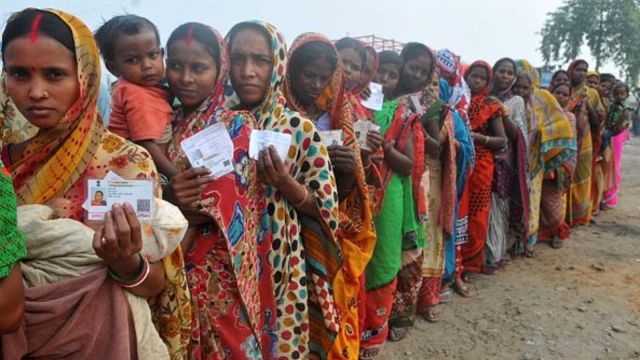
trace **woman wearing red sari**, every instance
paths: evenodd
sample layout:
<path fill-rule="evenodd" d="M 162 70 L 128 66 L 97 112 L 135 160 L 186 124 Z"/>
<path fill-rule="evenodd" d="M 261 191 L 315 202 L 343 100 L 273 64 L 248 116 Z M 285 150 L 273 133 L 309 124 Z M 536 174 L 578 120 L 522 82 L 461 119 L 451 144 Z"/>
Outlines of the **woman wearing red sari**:
<path fill-rule="evenodd" d="M 464 267 L 464 272 L 481 273 L 484 260 L 484 249 L 487 235 L 491 198 L 491 191 L 495 166 L 494 161 L 494 153 L 507 145 L 507 139 L 503 122 L 505 111 L 502 104 L 497 98 L 489 96 L 489 91 L 492 75 L 491 65 L 483 61 L 476 61 L 465 71 L 465 79 L 471 91 L 472 97 L 468 112 L 476 153 L 475 167 L 468 183 L 470 194 L 469 229 L 469 241 L 462 247 Z"/>
<path fill-rule="evenodd" d="M 220 110 L 224 97 L 224 86 L 228 79 L 229 64 L 223 38 L 214 29 L 199 23 L 185 23 L 172 32 L 167 44 L 167 77 L 172 90 L 182 102 L 177 114 L 173 137 L 168 148 L 168 156 L 180 172 L 172 180 L 173 198 L 188 218 L 196 238 L 184 241 L 187 276 L 192 298 L 192 321 L 189 359 L 221 359 L 230 355 L 235 359 L 246 359 L 258 357 L 265 359 L 275 358 L 275 301 L 271 271 L 266 258 L 271 246 L 271 237 L 261 229 L 260 215 L 266 208 L 262 185 L 258 180 L 255 165 L 248 158 L 249 135 L 256 122 L 251 114 Z M 191 168 L 188 160 L 180 145 L 184 140 L 209 127 L 221 124 L 227 129 L 234 146 L 233 159 L 234 171 L 213 180 L 205 168 Z"/>

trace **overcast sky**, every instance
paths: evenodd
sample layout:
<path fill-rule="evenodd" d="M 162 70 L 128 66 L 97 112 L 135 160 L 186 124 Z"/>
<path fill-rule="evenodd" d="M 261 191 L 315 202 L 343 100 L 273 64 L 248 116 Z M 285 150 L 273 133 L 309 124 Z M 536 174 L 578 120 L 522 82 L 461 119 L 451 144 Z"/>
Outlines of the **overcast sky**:
<path fill-rule="evenodd" d="M 374 34 L 379 37 L 401 41 L 420 41 L 435 49 L 449 48 L 461 55 L 466 63 L 481 59 L 491 62 L 505 56 L 528 59 L 537 66 L 542 66 L 542 59 L 538 51 L 540 40 L 538 33 L 545 21 L 546 14 L 559 6 L 563 0 L 321 0 L 234 0 L 60 0 L 56 1 L 36 0 L 0 0 L 0 18 L 3 28 L 8 16 L 13 12 L 28 7 L 54 7 L 76 15 L 94 29 L 111 16 L 127 12 L 147 17 L 160 28 L 163 43 L 174 28 L 187 21 L 197 21 L 211 25 L 224 35 L 236 22 L 252 19 L 261 19 L 272 23 L 282 31 L 290 44 L 298 34 L 309 31 L 321 32 L 334 39 L 347 35 L 354 36 Z M 610 64 L 601 69 L 619 74 Z M 591 59 L 586 52 L 584 58 Z"/>

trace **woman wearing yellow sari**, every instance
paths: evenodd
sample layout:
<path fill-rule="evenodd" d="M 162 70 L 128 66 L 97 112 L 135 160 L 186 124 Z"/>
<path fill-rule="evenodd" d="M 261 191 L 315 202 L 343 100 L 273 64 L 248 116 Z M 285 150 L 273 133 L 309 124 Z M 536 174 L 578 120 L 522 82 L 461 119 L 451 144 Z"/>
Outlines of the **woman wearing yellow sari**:
<path fill-rule="evenodd" d="M 526 256 L 533 256 L 533 248 L 537 241 L 540 222 L 540 209 L 543 179 L 545 175 L 554 171 L 574 155 L 576 151 L 576 144 L 569 120 L 566 116 L 562 108 L 552 94 L 545 90 L 540 89 L 540 82 L 537 70 L 526 60 L 519 60 L 517 63 L 519 70 L 525 73 L 531 81 L 531 88 L 524 92 L 522 86 L 515 86 L 516 93 L 524 98 L 528 105 L 529 147 L 529 155 L 530 183 L 529 187 L 530 203 L 530 211 L 528 240 L 525 249 Z"/>
<path fill-rule="evenodd" d="M 18 205 L 46 205 L 55 211 L 56 217 L 81 227 L 86 220 L 83 204 L 87 194 L 87 179 L 103 179 L 111 171 L 126 179 L 148 179 L 153 181 L 156 197 L 162 196 L 157 181 L 157 173 L 148 153 L 143 149 L 111 133 L 102 126 L 96 105 L 100 81 L 100 62 L 96 44 L 90 31 L 78 18 L 57 10 L 27 9 L 12 15 L 3 33 L 2 52 L 6 76 L 0 93 L 6 94 L 30 123 L 40 129 L 36 136 L 24 142 L 3 148 L 2 157 L 13 178 Z M 154 264 L 141 255 L 140 231 L 152 231 L 138 221 L 131 206 L 115 204 L 92 239 L 95 252 L 110 269 L 108 278 L 95 277 L 98 288 L 122 288 L 133 294 L 150 298 L 157 329 L 173 358 L 183 358 L 190 326 L 190 307 L 180 247 Z M 126 325 L 109 334 L 108 322 L 100 322 L 100 308 L 85 307 L 91 311 L 81 312 L 85 298 L 68 307 L 58 306 L 47 314 L 54 318 L 45 323 L 52 324 L 69 321 L 76 316 L 95 319 L 86 324 L 81 336 L 75 336 L 78 328 L 71 326 L 47 331 L 48 335 L 56 334 L 45 339 L 36 335 L 43 329 L 28 326 L 24 329 L 26 340 L 24 345 L 13 340 L 9 341 L 13 351 L 25 356 L 46 356 L 54 353 L 69 359 L 96 357 L 108 350 L 114 356 L 125 359 L 132 353 L 127 343 L 132 342 Z M 48 304 L 70 300 L 60 298 L 61 291 L 45 285 L 27 289 L 27 319 L 31 305 L 37 309 L 44 302 Z M 79 286 L 74 294 L 92 292 L 82 281 L 93 281 L 97 271 L 52 286 Z M 0 108 L 0 123 L 13 117 L 4 108 Z M 124 320 L 125 312 L 114 312 L 113 321 Z M 109 344 L 95 340 L 105 336 L 112 337 Z M 133 275 L 139 275 L 140 282 L 128 282 Z M 3 350 L 7 356 L 7 342 L 3 341 Z M 78 265 L 74 262 L 69 262 L 69 269 Z M 182 233 L 178 231 L 172 236 L 181 237 Z M 33 317 L 43 313 L 35 311 Z"/>
<path fill-rule="evenodd" d="M 589 166 L 591 170 L 590 188 L 587 193 L 587 187 L 582 181 L 583 185 L 574 192 L 572 187 L 572 193 L 581 200 L 590 199 L 590 213 L 586 216 L 577 217 L 573 216 L 573 223 L 590 224 L 592 216 L 597 215 L 605 188 L 605 179 L 602 164 L 603 158 L 601 153 L 602 141 L 602 136 L 605 126 L 605 108 L 598 91 L 587 86 L 586 81 L 586 75 L 588 71 L 588 63 L 584 60 L 574 60 L 567 70 L 573 90 L 572 101 L 572 111 L 576 116 L 579 128 L 581 122 L 585 122 L 584 127 L 589 129 L 592 147 L 592 157 L 590 165 L 580 158 L 576 171 L 576 177 L 586 171 L 580 168 Z M 584 180 L 581 176 L 580 181 Z"/>

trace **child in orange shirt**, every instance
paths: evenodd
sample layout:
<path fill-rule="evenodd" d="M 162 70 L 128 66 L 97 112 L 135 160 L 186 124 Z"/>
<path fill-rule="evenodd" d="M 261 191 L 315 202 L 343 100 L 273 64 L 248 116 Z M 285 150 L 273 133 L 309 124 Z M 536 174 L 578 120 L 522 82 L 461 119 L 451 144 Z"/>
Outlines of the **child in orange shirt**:
<path fill-rule="evenodd" d="M 165 71 L 163 58 L 164 51 L 160 44 L 159 32 L 154 24 L 145 18 L 134 15 L 115 16 L 102 25 L 95 33 L 95 37 L 108 70 L 119 79 L 112 86 L 111 114 L 108 127 L 110 131 L 142 146 L 148 150 L 160 173 L 170 178 L 178 171 L 165 155 L 167 143 L 171 140 L 172 131 L 171 126 L 173 110 L 170 104 L 171 97 L 168 90 L 161 85 Z"/>

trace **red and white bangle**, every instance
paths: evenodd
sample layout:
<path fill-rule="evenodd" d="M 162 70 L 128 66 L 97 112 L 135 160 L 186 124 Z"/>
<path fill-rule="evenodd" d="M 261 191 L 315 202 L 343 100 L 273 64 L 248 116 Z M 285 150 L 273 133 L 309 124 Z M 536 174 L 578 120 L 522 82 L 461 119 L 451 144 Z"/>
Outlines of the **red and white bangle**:
<path fill-rule="evenodd" d="M 148 277 L 150 273 L 150 264 L 147 258 L 140 254 L 138 254 L 141 260 L 141 264 L 139 269 L 136 275 L 130 278 L 124 279 L 119 277 L 110 267 L 108 271 L 109 276 L 113 279 L 115 283 L 122 287 L 127 288 L 133 288 L 138 286 L 142 284 Z"/>

